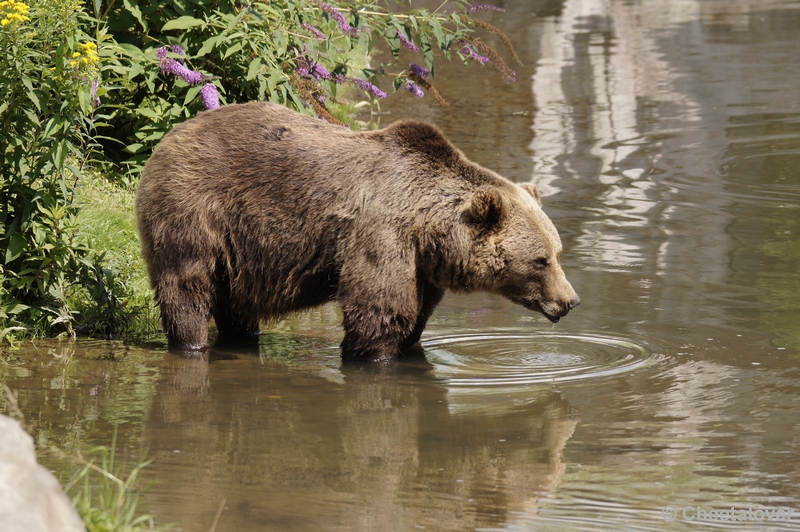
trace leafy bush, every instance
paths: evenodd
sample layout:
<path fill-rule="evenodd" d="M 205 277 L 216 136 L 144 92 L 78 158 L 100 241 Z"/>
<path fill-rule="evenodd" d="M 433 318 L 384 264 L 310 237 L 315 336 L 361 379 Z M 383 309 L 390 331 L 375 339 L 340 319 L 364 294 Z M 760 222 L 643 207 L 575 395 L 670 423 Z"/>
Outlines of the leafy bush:
<path fill-rule="evenodd" d="M 178 123 L 208 107 L 208 96 L 217 97 L 224 103 L 268 100 L 341 124 L 334 110 L 344 89 L 361 90 L 374 103 L 387 96 L 380 80 L 391 77 L 393 90 L 403 88 L 421 97 L 427 90 L 442 103 L 446 103 L 429 81 L 434 67 L 434 48 L 438 48 L 448 60 L 454 53 L 463 59 L 492 64 L 510 82 L 515 74 L 493 50 L 474 34 L 477 27 L 498 34 L 510 48 L 510 43 L 498 29 L 471 16 L 476 9 L 463 0 L 444 2 L 436 12 L 420 9 L 391 13 L 376 0 L 327 3 L 311 0 L 279 0 L 266 3 L 241 3 L 223 0 L 136 2 L 125 0 L 102 11 L 95 4 L 95 16 L 108 26 L 108 35 L 98 37 L 102 54 L 108 54 L 109 60 L 103 62 L 104 87 L 98 93 L 115 110 L 103 131 L 107 156 L 133 169 L 134 176 L 127 174 L 127 182 L 135 182 L 135 177 L 157 142 Z M 393 61 L 369 67 L 367 54 L 384 42 L 392 52 Z M 399 63 L 401 47 L 418 54 L 423 65 Z M 489 5 L 477 8 L 496 9 Z"/>
<path fill-rule="evenodd" d="M 105 118 L 96 112 L 100 59 L 96 44 L 81 30 L 81 2 L 70 0 L 56 2 L 41 0 L 27 4 L 14 0 L 0 1 L 0 82 L 5 98 L 0 105 L 0 125 L 3 140 L 3 158 L 0 164 L 0 260 L 3 264 L 0 291 L 0 341 L 21 335 L 60 332 L 74 335 L 76 326 L 95 332 L 119 332 L 130 319 L 133 309 L 126 308 L 129 292 L 106 263 L 103 253 L 94 252 L 80 233 L 77 220 L 76 188 L 83 177 L 84 165 L 95 155 L 94 124 L 98 118 Z M 85 310 L 84 316 L 76 312 L 76 305 Z"/>
<path fill-rule="evenodd" d="M 0 107 L 0 127 L 3 140 L 3 158 L 0 164 L 0 250 L 3 267 L 3 283 L 0 289 L 0 317 L 13 325 L 31 325 L 48 327 L 59 324 L 70 331 L 72 318 L 67 302 L 67 292 L 71 284 L 77 281 L 82 264 L 91 262 L 89 250 L 76 240 L 75 207 L 72 201 L 74 185 L 80 176 L 80 165 L 83 161 L 92 105 L 92 80 L 96 73 L 97 57 L 94 44 L 80 31 L 77 16 L 79 6 L 74 2 L 34 2 L 29 6 L 17 0 L 0 2 L 0 72 L 4 97 Z"/>

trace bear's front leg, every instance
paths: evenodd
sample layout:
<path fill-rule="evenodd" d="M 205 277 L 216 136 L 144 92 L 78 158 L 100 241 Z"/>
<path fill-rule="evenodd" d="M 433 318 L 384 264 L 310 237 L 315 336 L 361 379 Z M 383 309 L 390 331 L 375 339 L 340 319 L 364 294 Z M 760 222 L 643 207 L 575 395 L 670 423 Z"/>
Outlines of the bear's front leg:
<path fill-rule="evenodd" d="M 344 310 L 344 316 L 343 325 L 345 329 L 345 333 L 341 346 L 343 359 L 348 360 L 379 362 L 388 362 L 394 360 L 398 355 L 402 346 L 413 329 L 414 315 L 406 316 L 397 313 L 391 309 L 365 309 L 354 308 L 349 310 Z"/>
<path fill-rule="evenodd" d="M 421 281 L 419 291 L 419 310 L 412 333 L 405 339 L 401 347 L 404 348 L 409 347 L 420 341 L 420 339 L 428 320 L 444 296 L 444 290 L 436 286 L 425 281 Z"/>
<path fill-rule="evenodd" d="M 345 333 L 341 346 L 343 360 L 390 361 L 397 357 L 401 348 L 414 331 L 419 310 L 414 253 L 408 253 L 390 245 L 385 235 L 369 240 L 370 247 L 353 250 L 341 271 L 337 296 L 343 312 L 343 325 Z"/>
<path fill-rule="evenodd" d="M 193 351 L 207 348 L 208 330 L 208 325 L 211 314 L 208 281 L 200 275 L 193 278 L 182 278 L 178 275 L 170 272 L 162 275 L 155 284 L 156 298 L 159 302 L 163 327 L 168 339 L 169 348 L 186 351 Z"/>

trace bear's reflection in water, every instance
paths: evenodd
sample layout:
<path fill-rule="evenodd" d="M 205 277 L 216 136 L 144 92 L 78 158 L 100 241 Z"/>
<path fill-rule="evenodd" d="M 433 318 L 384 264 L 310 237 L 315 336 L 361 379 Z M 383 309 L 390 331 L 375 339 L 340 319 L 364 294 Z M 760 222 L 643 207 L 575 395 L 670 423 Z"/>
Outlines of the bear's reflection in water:
<path fill-rule="evenodd" d="M 403 530 L 421 527 L 438 530 L 497 526 L 512 521 L 514 512 L 536 513 L 541 494 L 555 489 L 563 472 L 562 451 L 577 422 L 567 401 L 547 387 L 529 394 L 526 401 L 497 401 L 488 411 L 466 411 L 454 403 L 460 394 L 452 394 L 435 376 L 434 367 L 421 356 L 396 364 L 391 375 L 373 366 L 342 366 L 335 348 L 324 358 L 319 347 L 279 360 L 257 355 L 255 350 L 211 350 L 210 361 L 167 355 L 143 440 L 159 467 L 155 485 L 144 493 L 149 507 L 163 522 L 176 523 L 181 530 L 208 530 L 222 504 L 223 508 L 216 530 L 306 530 L 324 528 Z"/>

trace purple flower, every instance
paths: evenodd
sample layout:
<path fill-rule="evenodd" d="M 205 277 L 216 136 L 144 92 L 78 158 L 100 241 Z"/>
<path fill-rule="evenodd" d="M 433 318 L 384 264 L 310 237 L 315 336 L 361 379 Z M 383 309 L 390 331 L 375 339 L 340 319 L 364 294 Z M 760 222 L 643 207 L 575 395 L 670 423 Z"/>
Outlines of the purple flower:
<path fill-rule="evenodd" d="M 297 64 L 296 73 L 303 77 L 312 77 L 317 80 L 324 79 L 331 79 L 331 74 L 323 65 L 314 62 L 305 57 L 299 57 Z"/>
<path fill-rule="evenodd" d="M 497 6 L 485 4 L 477 4 L 472 6 L 467 9 L 467 13 L 471 13 L 482 10 L 493 11 L 505 12 L 506 10 Z"/>
<path fill-rule="evenodd" d="M 404 88 L 413 94 L 418 97 L 423 97 L 424 93 L 421 87 L 412 81 L 408 79 L 405 84 Z"/>
<path fill-rule="evenodd" d="M 336 20 L 341 30 L 348 34 L 353 35 L 357 33 L 357 30 L 351 27 L 346 20 L 343 14 L 338 11 L 327 3 L 324 2 L 319 4 L 320 9 L 327 14 L 332 18 Z"/>
<path fill-rule="evenodd" d="M 167 59 L 167 52 L 168 54 L 166 47 L 159 47 L 156 52 L 157 58 L 161 61 Z"/>
<path fill-rule="evenodd" d="M 331 79 L 331 74 L 325 67 L 318 63 L 315 63 L 311 68 L 310 72 L 312 76 L 319 80 L 320 79 Z"/>
<path fill-rule="evenodd" d="M 480 63 L 489 63 L 490 59 L 480 54 L 473 49 L 469 44 L 465 44 L 458 53 L 460 53 L 465 55 L 469 58 L 474 60 Z"/>
<path fill-rule="evenodd" d="M 387 94 L 371 83 L 365 80 L 357 78 L 349 78 L 348 81 L 355 86 L 363 90 L 371 93 L 379 98 L 384 99 L 387 97 Z"/>
<path fill-rule="evenodd" d="M 332 79 L 337 83 L 349 83 L 365 91 L 369 92 L 379 98 L 383 99 L 387 98 L 387 94 L 371 83 L 365 80 L 357 78 L 352 78 L 341 75 L 337 75 Z"/>
<path fill-rule="evenodd" d="M 430 70 L 422 67 L 412 62 L 409 66 L 409 70 L 414 74 L 424 79 L 430 74 Z"/>
<path fill-rule="evenodd" d="M 320 40 L 327 40 L 327 37 L 319 30 L 315 27 L 304 22 L 301 26 L 306 30 L 311 33 L 314 37 Z"/>
<path fill-rule="evenodd" d="M 180 77 L 189 84 L 196 84 L 203 81 L 204 77 L 201 73 L 190 69 L 178 61 L 168 58 L 161 62 L 161 70 L 166 73 L 175 75 Z"/>
<path fill-rule="evenodd" d="M 200 94 L 205 108 L 209 110 L 214 109 L 220 107 L 219 100 L 219 95 L 215 86 L 211 83 L 206 83 L 200 90 Z"/>
<path fill-rule="evenodd" d="M 419 50 L 418 46 L 408 40 L 402 32 L 398 30 L 398 37 L 402 44 L 408 49 L 415 52 L 418 52 Z"/>
<path fill-rule="evenodd" d="M 184 51 L 181 46 L 177 44 L 174 44 L 170 46 L 170 50 L 171 52 L 181 56 L 182 57 L 186 56 L 185 55 Z"/>

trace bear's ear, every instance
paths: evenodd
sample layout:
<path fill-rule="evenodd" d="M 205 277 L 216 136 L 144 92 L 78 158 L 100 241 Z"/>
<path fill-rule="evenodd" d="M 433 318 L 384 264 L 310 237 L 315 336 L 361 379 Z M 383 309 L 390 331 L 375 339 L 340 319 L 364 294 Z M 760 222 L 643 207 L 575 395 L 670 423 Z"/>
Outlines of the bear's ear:
<path fill-rule="evenodd" d="M 540 207 L 542 206 L 541 194 L 535 184 L 531 183 L 521 183 L 520 186 L 528 192 L 537 202 Z"/>
<path fill-rule="evenodd" d="M 498 226 L 502 220 L 505 214 L 503 206 L 503 201 L 499 191 L 495 187 L 487 186 L 482 186 L 474 194 L 464 214 L 467 222 L 477 227 L 483 231 L 491 230 Z"/>

